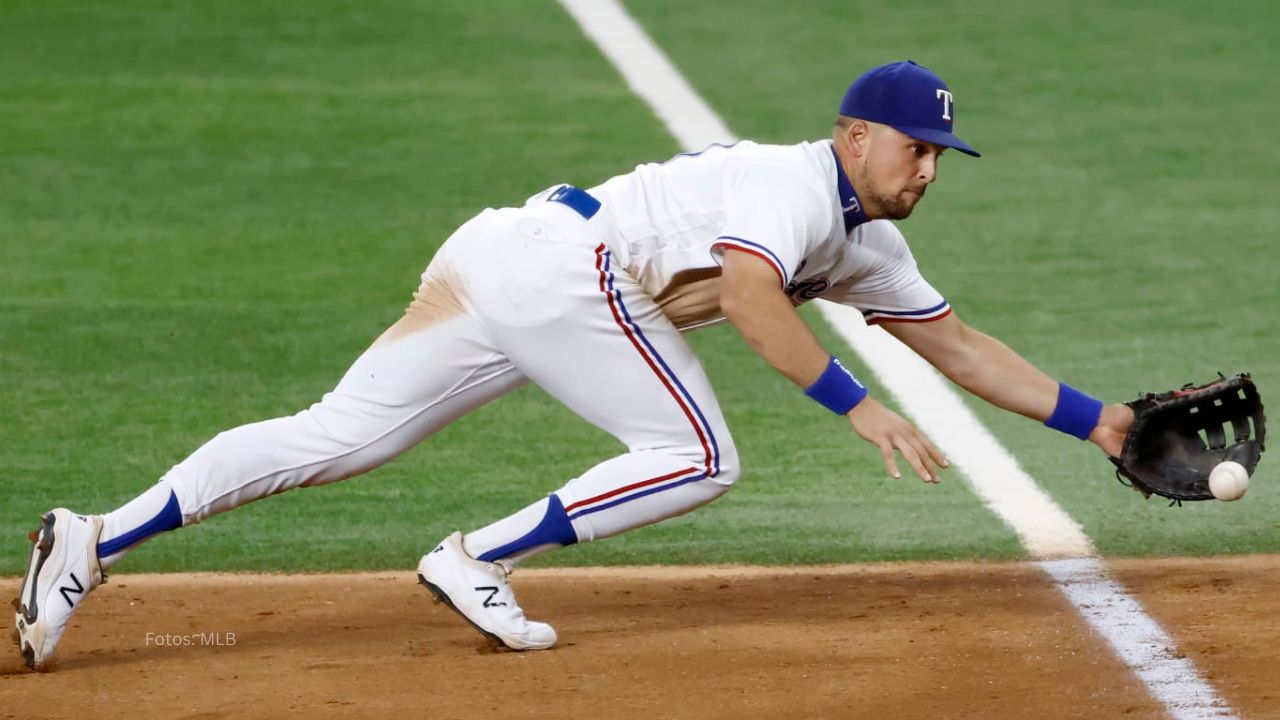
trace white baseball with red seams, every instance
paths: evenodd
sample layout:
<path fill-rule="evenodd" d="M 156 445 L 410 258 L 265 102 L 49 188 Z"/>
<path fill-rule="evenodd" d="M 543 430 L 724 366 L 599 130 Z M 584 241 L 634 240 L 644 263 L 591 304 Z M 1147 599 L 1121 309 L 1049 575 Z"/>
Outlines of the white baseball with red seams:
<path fill-rule="evenodd" d="M 1232 461 L 1225 461 L 1216 465 L 1211 471 L 1209 477 L 1209 488 L 1214 497 L 1222 501 L 1234 501 L 1239 499 L 1246 493 L 1249 483 L 1249 475 L 1245 467 L 1239 463 Z"/>

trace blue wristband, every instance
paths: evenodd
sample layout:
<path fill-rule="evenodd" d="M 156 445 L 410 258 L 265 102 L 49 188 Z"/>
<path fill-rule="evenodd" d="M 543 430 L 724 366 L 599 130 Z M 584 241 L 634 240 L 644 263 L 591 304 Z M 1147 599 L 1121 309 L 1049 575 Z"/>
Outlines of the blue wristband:
<path fill-rule="evenodd" d="M 805 394 L 838 415 L 845 415 L 868 395 L 868 389 L 833 355 L 822 375 L 809 387 L 805 390 Z"/>
<path fill-rule="evenodd" d="M 1044 422 L 1046 426 L 1076 437 L 1086 441 L 1098 422 L 1103 408 L 1102 402 L 1083 393 L 1064 383 L 1060 383 L 1057 404 L 1051 416 Z"/>

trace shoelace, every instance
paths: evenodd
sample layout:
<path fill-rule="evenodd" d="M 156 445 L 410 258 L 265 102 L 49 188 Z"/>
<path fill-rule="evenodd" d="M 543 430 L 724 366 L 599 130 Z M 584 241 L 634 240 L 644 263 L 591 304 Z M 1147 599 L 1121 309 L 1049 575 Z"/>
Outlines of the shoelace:
<path fill-rule="evenodd" d="M 495 576 L 504 588 L 509 588 L 505 594 L 508 598 L 507 610 L 514 618 L 523 623 L 527 623 L 527 619 L 523 612 L 523 610 L 515 601 L 514 594 L 509 590 L 511 569 L 508 568 L 500 562 L 491 562 L 486 565 L 486 569 L 495 573 Z"/>

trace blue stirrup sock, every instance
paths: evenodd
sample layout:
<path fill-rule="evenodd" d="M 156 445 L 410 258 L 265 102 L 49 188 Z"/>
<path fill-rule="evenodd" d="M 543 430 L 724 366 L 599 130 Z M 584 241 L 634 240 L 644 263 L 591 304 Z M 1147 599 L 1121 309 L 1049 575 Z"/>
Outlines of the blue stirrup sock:
<path fill-rule="evenodd" d="M 127 550 L 156 534 L 181 527 L 183 523 L 183 517 L 175 494 L 165 482 L 160 482 L 120 508 L 104 516 L 103 530 L 96 550 L 104 570 L 121 558 Z"/>
<path fill-rule="evenodd" d="M 546 550 L 578 543 L 578 537 L 559 497 L 553 494 L 510 516 L 466 535 L 464 539 L 464 549 L 475 558 L 484 562 L 503 560 L 520 561 Z"/>

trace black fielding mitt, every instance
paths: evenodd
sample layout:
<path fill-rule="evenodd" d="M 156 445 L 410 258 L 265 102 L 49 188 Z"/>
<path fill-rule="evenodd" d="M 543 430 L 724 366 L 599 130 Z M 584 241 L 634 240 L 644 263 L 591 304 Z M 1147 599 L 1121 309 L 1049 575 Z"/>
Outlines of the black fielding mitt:
<path fill-rule="evenodd" d="M 1209 473 L 1218 463 L 1229 460 L 1237 462 L 1252 474 L 1264 450 L 1265 418 L 1259 393 L 1249 374 L 1238 374 L 1201 386 L 1186 385 L 1181 389 L 1156 394 L 1148 393 L 1125 404 L 1134 410 L 1135 419 L 1125 438 L 1121 458 L 1110 458 L 1117 468 L 1117 478 L 1147 496 L 1157 494 L 1176 502 L 1214 499 L 1208 484 Z M 1228 441 L 1228 427 L 1232 439 Z"/>

